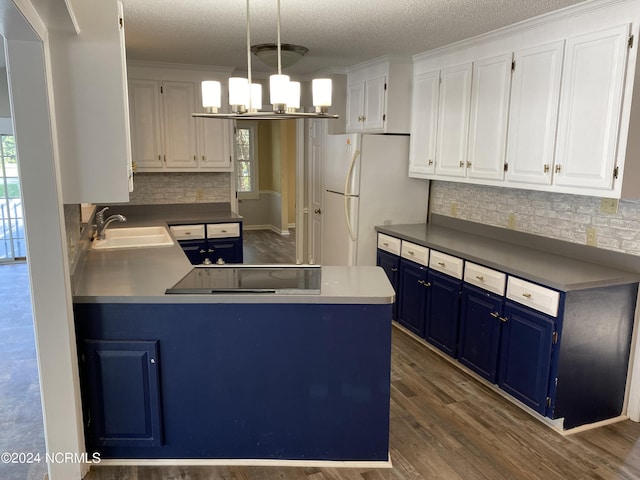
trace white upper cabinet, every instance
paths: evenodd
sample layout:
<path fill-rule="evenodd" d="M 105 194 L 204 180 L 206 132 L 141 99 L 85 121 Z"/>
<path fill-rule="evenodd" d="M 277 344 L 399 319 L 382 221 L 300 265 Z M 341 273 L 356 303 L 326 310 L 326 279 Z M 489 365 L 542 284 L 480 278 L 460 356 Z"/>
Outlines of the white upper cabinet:
<path fill-rule="evenodd" d="M 505 28 L 414 56 L 414 85 L 411 146 L 409 173 L 412 177 L 592 196 L 620 198 L 640 198 L 640 145 L 634 134 L 640 129 L 640 83 L 636 77 L 639 71 L 637 39 L 640 35 L 640 0 L 597 0 L 585 2 Z M 439 75 L 440 83 L 437 89 L 433 80 Z M 437 127 L 431 122 L 436 114 Z M 435 150 L 435 162 L 429 163 Z M 432 106 L 435 97 L 439 107 Z"/>
<path fill-rule="evenodd" d="M 195 120 L 192 115 L 195 110 L 195 87 L 193 83 L 187 82 L 163 82 L 161 90 L 163 112 L 165 149 L 165 163 L 167 168 L 197 168 Z"/>
<path fill-rule="evenodd" d="M 409 175 L 413 177 L 423 178 L 434 173 L 435 169 L 436 140 L 438 116 L 438 106 L 440 79 L 440 70 L 414 75 L 413 91 L 412 126 L 410 141 L 410 152 Z"/>
<path fill-rule="evenodd" d="M 455 177 L 465 177 L 465 172 L 469 122 L 472 70 L 472 63 L 467 63 L 446 68 L 441 71 L 441 78 L 438 115 L 436 157 L 435 170 L 436 174 Z"/>
<path fill-rule="evenodd" d="M 515 52 L 512 85 L 507 154 L 507 181 L 512 182 L 546 185 L 551 184 L 555 144 L 562 64 L 562 58 L 564 41 L 559 41 Z"/>
<path fill-rule="evenodd" d="M 160 92 L 160 83 L 152 80 L 130 80 L 128 85 L 129 97 L 129 108 L 131 131 L 132 156 L 137 168 L 162 168 L 164 155 L 161 131 Z"/>
<path fill-rule="evenodd" d="M 398 57 L 385 57 L 354 66 L 347 70 L 346 132 L 354 133 L 410 133 L 410 127 L 412 63 L 410 58 Z"/>
<path fill-rule="evenodd" d="M 595 188 L 606 190 L 612 189 L 618 141 L 619 127 L 630 28 L 628 24 L 568 39 L 565 62 L 563 88 L 561 97 L 554 183 L 558 185 Z"/>
<path fill-rule="evenodd" d="M 512 61 L 512 54 L 509 53 L 474 62 L 472 87 L 468 153 L 467 158 L 468 178 L 490 179 L 501 180 L 504 176 L 504 172 L 511 79 Z"/>
<path fill-rule="evenodd" d="M 231 147 L 231 120 L 196 118 L 192 117 L 194 112 L 203 112 L 200 87 L 200 81 L 207 79 L 218 80 L 225 83 L 225 77 L 218 72 L 210 73 L 205 70 L 191 70 L 176 66 L 141 65 L 133 61 L 130 66 L 129 95 L 129 110 L 131 129 L 132 155 L 138 172 L 191 172 L 196 171 L 229 172 L 233 171 Z"/>

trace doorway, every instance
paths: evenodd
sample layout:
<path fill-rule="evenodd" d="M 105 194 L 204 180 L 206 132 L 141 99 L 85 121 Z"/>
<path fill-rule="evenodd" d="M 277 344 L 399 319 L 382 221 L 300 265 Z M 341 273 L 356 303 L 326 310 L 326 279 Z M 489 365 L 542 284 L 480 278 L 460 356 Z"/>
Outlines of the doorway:
<path fill-rule="evenodd" d="M 3 262 L 26 258 L 26 248 L 24 222 L 20 183 L 18 173 L 15 140 L 13 135 L 0 134 L 0 244 L 0 261 Z"/>
<path fill-rule="evenodd" d="M 300 187 L 297 183 L 297 120 L 279 120 L 277 121 L 238 121 L 236 127 L 235 143 L 236 161 L 236 189 L 238 200 L 238 212 L 243 218 L 243 237 L 244 263 L 263 264 L 293 264 L 298 263 L 296 244 L 298 240 L 297 199 L 297 192 Z"/>

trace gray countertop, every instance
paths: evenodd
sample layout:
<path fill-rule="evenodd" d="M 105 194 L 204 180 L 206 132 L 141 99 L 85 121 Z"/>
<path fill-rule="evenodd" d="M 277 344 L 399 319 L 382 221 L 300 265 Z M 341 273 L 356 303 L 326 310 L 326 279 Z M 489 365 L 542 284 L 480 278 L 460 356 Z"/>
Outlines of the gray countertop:
<path fill-rule="evenodd" d="M 616 269 L 563 255 L 559 255 L 523 244 L 517 244 L 501 241 L 497 239 L 430 223 L 428 224 L 411 224 L 375 227 L 377 231 L 383 233 L 446 253 L 519 277 L 562 291 L 569 291 L 639 282 L 640 277 L 637 273 Z"/>
<path fill-rule="evenodd" d="M 77 303 L 263 303 L 338 304 L 388 304 L 394 301 L 395 293 L 383 270 L 378 267 L 321 267 L 321 285 L 320 294 L 292 294 L 288 295 L 256 294 L 165 295 L 165 290 L 173 286 L 193 268 L 176 240 L 173 246 L 98 250 L 87 249 L 74 274 L 75 290 L 73 300 Z M 241 217 L 229 210 L 208 211 L 197 203 L 195 209 L 188 206 L 157 206 L 147 209 L 142 206 L 110 206 L 109 214 L 123 213 L 128 218 L 127 224 L 111 225 L 115 227 L 222 222 L 227 221 L 241 221 Z"/>

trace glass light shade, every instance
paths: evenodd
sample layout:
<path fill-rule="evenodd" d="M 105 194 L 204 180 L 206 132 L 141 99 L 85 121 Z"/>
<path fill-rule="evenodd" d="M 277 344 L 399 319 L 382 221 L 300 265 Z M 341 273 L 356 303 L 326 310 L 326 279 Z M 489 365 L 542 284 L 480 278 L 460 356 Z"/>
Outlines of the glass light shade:
<path fill-rule="evenodd" d="M 300 99 L 301 87 L 300 82 L 291 81 L 289 83 L 288 90 L 287 109 L 300 109 Z"/>
<path fill-rule="evenodd" d="M 217 112 L 217 109 L 221 107 L 221 86 L 220 82 L 216 81 L 202 81 L 201 85 L 202 97 L 202 104 L 205 109 L 210 110 Z"/>
<path fill-rule="evenodd" d="M 289 95 L 288 93 L 290 78 L 288 75 L 270 75 L 270 103 L 273 105 L 286 105 L 289 99 Z"/>
<path fill-rule="evenodd" d="M 331 106 L 332 100 L 332 79 L 320 78 L 322 79 L 313 79 L 312 83 L 312 87 L 313 105 L 316 107 L 327 107 Z"/>
<path fill-rule="evenodd" d="M 242 106 L 246 109 L 249 105 L 250 95 L 249 83 L 247 78 L 235 77 L 229 77 L 229 104 L 233 106 Z"/>
<path fill-rule="evenodd" d="M 257 83 L 252 83 L 250 90 L 251 92 L 250 97 L 251 101 L 250 110 L 257 111 L 262 108 L 262 85 Z"/>

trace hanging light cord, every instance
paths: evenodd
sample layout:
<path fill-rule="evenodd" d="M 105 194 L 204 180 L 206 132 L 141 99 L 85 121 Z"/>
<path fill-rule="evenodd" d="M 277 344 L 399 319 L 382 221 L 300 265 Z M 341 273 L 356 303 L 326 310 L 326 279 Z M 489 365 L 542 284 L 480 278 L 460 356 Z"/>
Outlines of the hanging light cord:
<path fill-rule="evenodd" d="M 251 89 L 252 77 L 250 42 L 250 0 L 246 0 L 247 10 L 247 54 L 248 76 L 249 90 Z M 250 94 L 249 106 L 251 107 L 251 96 Z"/>
<path fill-rule="evenodd" d="M 282 70 L 281 63 L 281 40 L 280 35 L 281 29 L 280 20 L 280 0 L 277 0 L 277 46 L 278 68 L 278 75 L 282 75 L 281 68 Z"/>

